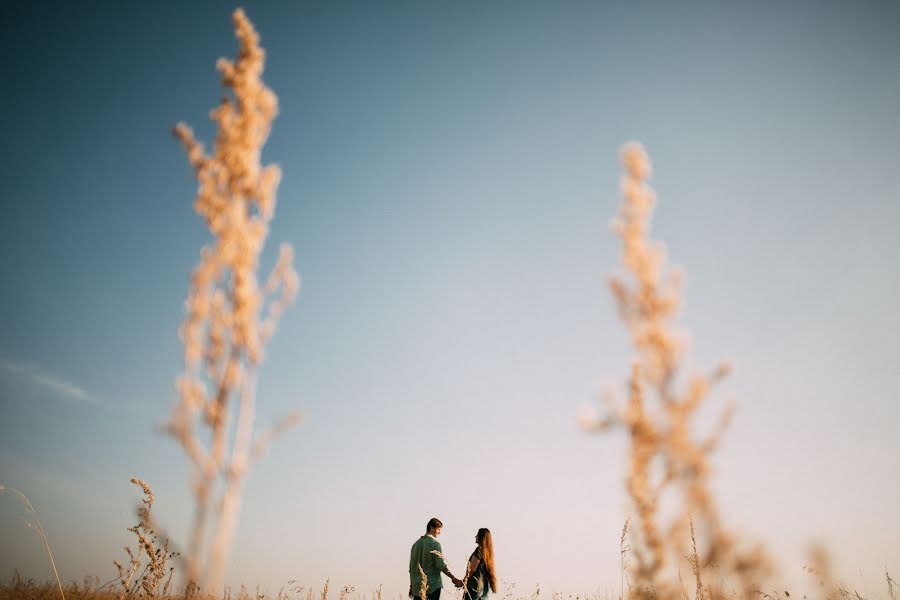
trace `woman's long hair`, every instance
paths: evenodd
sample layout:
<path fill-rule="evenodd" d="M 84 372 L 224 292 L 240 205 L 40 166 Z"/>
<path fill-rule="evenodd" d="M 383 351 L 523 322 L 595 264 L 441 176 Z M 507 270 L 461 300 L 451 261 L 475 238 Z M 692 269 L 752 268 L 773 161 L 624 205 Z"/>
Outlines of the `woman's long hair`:
<path fill-rule="evenodd" d="M 477 533 L 476 540 L 481 552 L 490 588 L 493 593 L 497 593 L 497 583 L 495 574 L 493 548 L 492 538 L 490 530 L 486 528 L 480 528 Z"/>

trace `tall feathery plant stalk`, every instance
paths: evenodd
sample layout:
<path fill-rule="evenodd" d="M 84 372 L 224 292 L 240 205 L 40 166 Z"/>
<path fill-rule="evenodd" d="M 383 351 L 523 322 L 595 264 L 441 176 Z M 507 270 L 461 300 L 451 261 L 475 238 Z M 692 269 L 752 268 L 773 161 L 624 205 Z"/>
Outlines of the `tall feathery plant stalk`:
<path fill-rule="evenodd" d="M 166 429 L 184 449 L 191 464 L 195 503 L 193 524 L 186 556 L 188 580 L 209 591 L 219 592 L 240 506 L 242 487 L 250 460 L 262 451 L 272 432 L 254 435 L 256 372 L 277 322 L 296 294 L 299 280 L 293 266 L 293 249 L 282 243 L 277 263 L 262 288 L 257 279 L 259 260 L 273 216 L 280 171 L 276 165 L 261 165 L 261 152 L 277 112 L 277 97 L 261 80 L 266 58 L 255 29 L 240 8 L 232 15 L 240 50 L 236 62 L 220 59 L 217 65 L 224 87 L 232 92 L 210 114 L 218 129 L 211 154 L 207 154 L 188 126 L 180 122 L 173 132 L 183 144 L 199 184 L 194 210 L 203 217 L 214 241 L 203 247 L 199 264 L 194 270 L 186 303 L 186 317 L 180 332 L 184 347 L 184 371 L 176 382 L 179 399 Z M 296 421 L 294 414 L 273 428 L 278 431 Z M 236 413 L 236 425 L 231 427 L 231 418 Z"/>
<path fill-rule="evenodd" d="M 671 571 L 684 556 L 696 555 L 697 600 L 705 595 L 699 585 L 701 571 L 714 565 L 728 582 L 738 586 L 746 599 L 754 595 L 754 586 L 767 576 L 767 564 L 759 547 L 746 552 L 738 548 L 735 538 L 724 527 L 710 490 L 709 458 L 730 418 L 731 408 L 724 411 L 718 428 L 704 439 L 696 440 L 690 423 L 712 386 L 729 373 L 729 366 L 722 364 L 710 373 L 681 377 L 684 345 L 673 323 L 681 303 L 682 279 L 678 271 L 669 267 L 664 246 L 649 239 L 650 223 L 657 198 L 647 182 L 651 172 L 650 160 L 640 144 L 630 143 L 620 153 L 625 172 L 622 182 L 623 199 L 611 229 L 621 238 L 623 274 L 612 278 L 609 284 L 620 314 L 629 331 L 636 355 L 627 384 L 627 400 L 624 407 L 615 407 L 607 417 L 583 424 L 589 430 L 602 431 L 619 426 L 627 431 L 629 443 L 626 488 L 633 509 L 631 583 L 630 598 L 677 598 L 681 594 Z M 664 519 L 660 509 L 660 498 L 671 491 L 676 499 L 675 517 Z M 702 540 L 699 554 L 689 546 L 692 519 Z"/>
<path fill-rule="evenodd" d="M 625 600 L 625 576 L 626 556 L 631 547 L 627 543 L 628 527 L 629 529 L 630 518 L 626 518 L 620 537 L 620 593 L 619 600 Z"/>
<path fill-rule="evenodd" d="M 36 533 L 40 538 L 42 542 L 49 559 L 52 570 L 57 583 L 59 593 L 62 599 L 65 600 L 65 596 L 52 552 L 50 548 L 49 542 L 36 510 L 26 495 L 19 490 L 0 484 L 0 493 L 6 492 L 14 496 L 21 504 L 29 517 L 22 519 L 25 526 Z"/>

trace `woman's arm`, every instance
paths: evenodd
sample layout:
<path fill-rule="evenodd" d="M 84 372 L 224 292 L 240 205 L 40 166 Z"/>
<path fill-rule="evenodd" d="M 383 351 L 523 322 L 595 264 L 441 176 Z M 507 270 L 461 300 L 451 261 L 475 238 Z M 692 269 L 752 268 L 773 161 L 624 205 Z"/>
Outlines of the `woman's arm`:
<path fill-rule="evenodd" d="M 477 556 L 473 555 L 470 559 L 469 563 L 467 567 L 466 575 L 466 579 L 477 570 L 480 564 L 480 560 Z"/>

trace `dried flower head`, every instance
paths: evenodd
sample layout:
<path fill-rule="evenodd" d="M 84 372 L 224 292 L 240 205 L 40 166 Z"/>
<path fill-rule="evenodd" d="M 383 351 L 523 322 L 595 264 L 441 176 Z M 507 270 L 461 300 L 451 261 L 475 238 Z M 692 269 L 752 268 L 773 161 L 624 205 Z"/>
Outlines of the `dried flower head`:
<path fill-rule="evenodd" d="M 630 143 L 622 148 L 621 159 L 625 172 L 621 184 L 623 198 L 611 228 L 621 238 L 623 274 L 612 278 L 609 284 L 621 317 L 629 331 L 636 355 L 628 381 L 626 406 L 613 409 L 610 415 L 584 424 L 585 430 L 600 431 L 619 425 L 627 431 L 630 444 L 626 488 L 635 514 L 631 548 L 635 558 L 630 570 L 634 584 L 629 593 L 636 598 L 673 600 L 681 596 L 680 585 L 670 576 L 679 561 L 686 557 L 695 575 L 698 600 L 716 591 L 703 590 L 703 571 L 716 565 L 718 575 L 739 588 L 746 599 L 753 595 L 754 585 L 768 577 L 768 564 L 760 549 L 744 550 L 724 527 L 709 487 L 710 471 L 708 459 L 729 420 L 732 408 L 724 410 L 719 427 L 705 438 L 696 439 L 690 422 L 712 387 L 728 373 L 730 367 L 723 363 L 709 375 L 697 374 L 679 378 L 684 342 L 674 323 L 681 302 L 682 272 L 668 265 L 665 246 L 648 238 L 657 196 L 647 182 L 652 170 L 648 155 L 640 144 Z M 659 506 L 662 495 L 671 489 L 678 501 L 673 518 L 663 518 Z"/>
<path fill-rule="evenodd" d="M 297 291 L 300 281 L 293 267 L 293 249 L 285 243 L 281 246 L 277 263 L 261 288 L 258 279 L 259 261 L 274 213 L 280 170 L 276 165 L 261 165 L 261 152 L 278 110 L 276 95 L 261 80 L 266 58 L 255 29 L 240 8 L 233 15 L 239 50 L 236 62 L 221 58 L 217 64 L 225 88 L 231 92 L 209 115 L 218 127 L 211 154 L 207 152 L 188 126 L 180 122 L 173 132 L 182 142 L 199 184 L 194 209 L 202 216 L 214 240 L 200 251 L 200 261 L 193 273 L 186 303 L 186 316 L 180 331 L 184 346 L 184 371 L 175 384 L 180 399 L 166 428 L 185 450 L 192 464 L 195 502 L 195 520 L 188 551 L 188 579 L 208 589 L 219 589 L 237 516 L 243 480 L 255 446 L 264 447 L 254 435 L 255 377 L 265 346 Z M 207 554 L 205 533 L 213 506 L 216 513 L 212 539 Z M 225 487 L 221 497 L 215 500 L 212 493 L 219 481 Z M 236 411 L 238 421 L 233 428 L 229 422 Z M 206 429 L 208 434 L 198 435 L 198 427 Z"/>

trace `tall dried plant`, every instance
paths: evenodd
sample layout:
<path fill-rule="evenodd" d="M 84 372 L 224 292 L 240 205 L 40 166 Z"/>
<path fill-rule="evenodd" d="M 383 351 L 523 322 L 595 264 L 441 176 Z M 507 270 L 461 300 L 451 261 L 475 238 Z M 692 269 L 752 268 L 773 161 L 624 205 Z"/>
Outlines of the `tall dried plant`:
<path fill-rule="evenodd" d="M 27 496 L 19 490 L 0 484 L 0 493 L 6 492 L 15 497 L 21 504 L 24 508 L 28 516 L 22 519 L 25 526 L 36 533 L 40 538 L 47 554 L 57 583 L 57 587 L 62 600 L 65 600 L 65 595 L 62 587 L 61 582 L 50 547 L 49 542 L 36 510 Z"/>
<path fill-rule="evenodd" d="M 427 577 L 420 563 L 417 563 L 417 567 L 419 572 L 420 577 L 420 581 L 419 600 L 427 600 L 427 586 L 428 584 Z"/>
<path fill-rule="evenodd" d="M 631 548 L 627 541 L 630 521 L 630 517 L 627 517 L 623 525 L 620 537 L 620 593 L 619 600 L 625 600 L 625 579 L 626 557 Z"/>
<path fill-rule="evenodd" d="M 153 523 L 152 508 L 155 498 L 151 487 L 146 482 L 132 477 L 131 482 L 142 490 L 144 496 L 137 510 L 138 523 L 128 528 L 129 532 L 133 533 L 137 539 L 137 551 L 126 545 L 124 549 L 129 558 L 127 567 L 117 560 L 113 561 L 118 571 L 118 582 L 121 589 L 118 600 L 124 600 L 138 596 L 157 597 L 161 591 L 164 596 L 168 594 L 174 570 L 170 563 L 178 554 L 170 549 L 170 542 L 166 536 L 158 534 Z"/>
<path fill-rule="evenodd" d="M 191 465 L 195 504 L 193 524 L 187 549 L 187 578 L 207 590 L 219 590 L 238 516 L 242 487 L 250 461 L 264 449 L 272 431 L 254 435 L 256 372 L 277 322 L 296 294 L 299 279 L 292 265 L 294 252 L 289 244 L 282 244 L 278 261 L 262 288 L 257 281 L 259 260 L 273 216 L 280 171 L 276 165 L 261 165 L 261 152 L 277 112 L 277 97 L 261 80 L 266 58 L 255 29 L 240 8 L 232 14 L 240 51 L 235 62 L 221 58 L 216 64 L 228 93 L 209 116 L 218 125 L 212 153 L 208 155 L 187 124 L 179 123 L 173 131 L 183 145 L 199 184 L 194 210 L 203 217 L 214 241 L 203 247 L 199 264 L 194 270 L 186 303 L 186 317 L 180 332 L 184 347 L 184 371 L 176 382 L 179 399 L 166 429 L 184 449 Z M 298 420 L 292 414 L 272 429 L 278 432 Z M 231 417 L 236 413 L 236 425 L 231 427 Z"/>
<path fill-rule="evenodd" d="M 691 422 L 712 387 L 730 371 L 728 365 L 722 364 L 708 374 L 696 373 L 685 376 L 682 368 L 684 345 L 674 323 L 681 302 L 682 276 L 668 264 L 664 245 L 649 239 L 650 223 L 656 201 L 655 193 L 647 183 L 652 168 L 644 147 L 633 142 L 623 148 L 621 156 L 625 171 L 621 186 L 623 197 L 617 217 L 612 221 L 612 230 L 621 238 L 623 274 L 611 278 L 610 287 L 636 353 L 627 385 L 627 400 L 624 407 L 614 406 L 606 417 L 583 424 L 593 432 L 621 426 L 626 432 L 629 442 L 626 488 L 633 510 L 631 579 L 630 598 L 679 598 L 679 587 L 673 575 L 683 557 L 696 555 L 697 600 L 703 598 L 702 571 L 713 566 L 747 598 L 753 596 L 754 586 L 768 576 L 767 564 L 759 547 L 745 551 L 725 528 L 710 489 L 709 455 L 715 448 L 731 414 L 730 407 L 724 411 L 718 427 L 706 437 L 696 440 Z M 674 516 L 665 518 L 659 506 L 662 495 L 671 493 L 675 499 Z M 691 522 L 698 526 L 699 548 L 689 547 Z"/>

